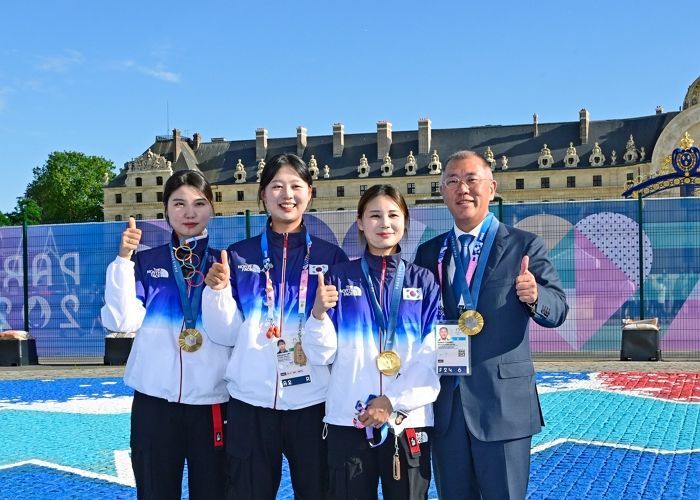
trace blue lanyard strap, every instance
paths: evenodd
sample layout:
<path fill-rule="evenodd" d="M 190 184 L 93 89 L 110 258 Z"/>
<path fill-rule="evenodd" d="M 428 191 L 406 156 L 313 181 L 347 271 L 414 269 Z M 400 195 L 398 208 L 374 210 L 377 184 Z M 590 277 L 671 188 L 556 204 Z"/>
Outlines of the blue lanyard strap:
<path fill-rule="evenodd" d="M 173 272 L 179 292 L 181 305 L 185 322 L 186 328 L 195 328 L 198 314 L 200 308 L 203 286 L 195 287 L 191 287 L 186 282 L 180 265 L 175 256 L 174 250 L 171 244 L 169 248 L 171 259 Z M 208 254 L 208 248 L 205 248 L 199 267 L 198 271 L 203 272 L 206 265 Z M 193 289 L 191 298 L 189 295 L 190 289 Z"/>
<path fill-rule="evenodd" d="M 439 253 L 438 260 L 438 270 L 441 278 L 442 272 L 442 265 L 447 247 L 451 247 L 455 269 L 455 274 L 453 282 L 454 290 L 457 298 L 463 298 L 465 308 L 476 310 L 480 291 L 489 256 L 493 246 L 499 222 L 490 212 L 484 220 L 479 234 L 474 244 L 473 254 L 479 255 L 478 262 L 471 286 L 471 291 L 466 281 L 466 271 L 459 257 L 460 253 L 457 246 L 457 239 L 453 229 L 447 234 Z"/>
<path fill-rule="evenodd" d="M 405 272 L 405 264 L 403 260 L 399 260 L 398 267 L 391 296 L 390 307 L 388 317 L 388 327 L 387 325 L 373 285 L 369 270 L 369 266 L 364 255 L 361 260 L 361 266 L 364 278 L 366 282 L 370 297 L 370 301 L 374 311 L 376 319 L 379 323 L 381 329 L 385 332 L 386 335 L 382 351 L 392 350 L 395 338 L 395 333 L 402 290 Z"/>

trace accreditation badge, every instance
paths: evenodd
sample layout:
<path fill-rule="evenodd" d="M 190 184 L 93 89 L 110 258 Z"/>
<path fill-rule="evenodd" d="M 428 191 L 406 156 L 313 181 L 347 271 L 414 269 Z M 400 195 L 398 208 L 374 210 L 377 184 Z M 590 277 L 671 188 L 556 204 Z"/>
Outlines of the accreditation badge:
<path fill-rule="evenodd" d="M 179 346 L 183 351 L 188 352 L 194 352 L 198 351 L 201 347 L 203 342 L 203 337 L 201 333 L 197 329 L 191 328 L 186 329 L 182 330 L 178 338 L 178 342 Z"/>
<path fill-rule="evenodd" d="M 312 382 L 310 365 L 306 362 L 306 357 L 301 347 L 301 343 L 298 338 L 290 339 L 281 338 L 272 343 L 276 349 L 277 367 L 282 387 L 288 387 Z"/>
<path fill-rule="evenodd" d="M 441 321 L 436 324 L 436 345 L 437 361 L 436 370 L 438 375 L 457 376 L 462 376 L 471 375 L 471 357 L 470 344 L 471 340 L 470 336 L 464 333 L 461 329 L 458 321 Z"/>

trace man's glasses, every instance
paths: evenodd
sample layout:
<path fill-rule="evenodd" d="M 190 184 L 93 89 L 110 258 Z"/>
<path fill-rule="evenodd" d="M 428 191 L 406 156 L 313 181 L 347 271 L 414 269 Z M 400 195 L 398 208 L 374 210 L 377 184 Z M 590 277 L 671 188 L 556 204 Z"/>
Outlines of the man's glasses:
<path fill-rule="evenodd" d="M 492 179 L 473 177 L 475 176 L 469 176 L 465 178 L 461 178 L 456 176 L 451 176 L 446 178 L 443 182 L 443 186 L 449 190 L 455 190 L 459 188 L 461 184 L 465 184 L 469 189 L 475 188 L 482 181 L 486 180 L 491 181 Z"/>

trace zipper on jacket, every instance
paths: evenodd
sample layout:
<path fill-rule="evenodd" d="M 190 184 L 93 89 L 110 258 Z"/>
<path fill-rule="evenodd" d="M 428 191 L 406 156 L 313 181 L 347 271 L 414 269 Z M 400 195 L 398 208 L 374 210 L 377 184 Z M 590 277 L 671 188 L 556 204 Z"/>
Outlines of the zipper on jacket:
<path fill-rule="evenodd" d="M 283 233 L 283 250 L 281 274 L 279 315 L 279 331 L 280 337 L 282 339 L 285 296 L 285 287 L 286 267 L 287 259 L 288 237 L 288 233 Z M 275 393 L 273 405 L 273 409 L 276 409 L 276 405 L 278 396 L 279 378 L 279 371 L 276 363 L 275 368 L 276 376 Z"/>

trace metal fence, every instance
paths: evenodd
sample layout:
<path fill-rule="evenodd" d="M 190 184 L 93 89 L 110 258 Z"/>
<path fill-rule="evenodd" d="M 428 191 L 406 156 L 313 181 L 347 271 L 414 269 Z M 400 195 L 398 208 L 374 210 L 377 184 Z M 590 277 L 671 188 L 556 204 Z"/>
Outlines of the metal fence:
<path fill-rule="evenodd" d="M 492 210 L 502 222 L 534 232 L 543 238 L 564 285 L 571 309 L 567 321 L 558 329 L 545 329 L 531 323 L 531 345 L 537 357 L 614 359 L 620 356 L 622 318 L 658 317 L 660 321 L 660 345 L 665 359 L 700 359 L 700 298 L 696 289 L 700 275 L 700 243 L 699 200 L 694 198 L 658 199 L 552 203 L 493 204 Z M 102 358 L 104 351 L 104 331 L 98 314 L 103 303 L 105 268 L 115 258 L 125 222 L 109 222 L 0 228 L 0 329 L 28 329 L 36 339 L 39 358 L 45 360 Z M 343 247 L 351 258 L 361 255 L 354 214 L 348 211 L 308 213 L 306 223 L 312 233 Z M 452 218 L 444 206 L 411 209 L 411 227 L 402 245 L 405 258 L 412 261 L 417 245 L 451 228 Z M 265 225 L 265 215 L 215 217 L 209 226 L 212 247 L 223 248 L 247 236 L 258 234 Z M 171 232 L 164 220 L 138 221 L 143 232 L 142 245 L 149 248 L 167 242 Z"/>

